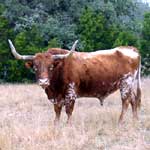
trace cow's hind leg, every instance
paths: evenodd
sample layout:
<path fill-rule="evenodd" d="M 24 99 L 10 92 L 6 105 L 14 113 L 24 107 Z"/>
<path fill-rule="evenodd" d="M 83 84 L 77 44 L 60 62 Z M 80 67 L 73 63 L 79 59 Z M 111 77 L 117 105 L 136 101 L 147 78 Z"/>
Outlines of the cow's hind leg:
<path fill-rule="evenodd" d="M 133 118 L 134 120 L 138 120 L 138 116 L 137 111 L 138 105 L 134 91 L 132 91 L 131 96 L 131 100 L 130 101 L 132 108 Z"/>
<path fill-rule="evenodd" d="M 123 119 L 123 117 L 125 113 L 127 110 L 129 103 L 131 104 L 132 108 L 133 118 L 134 120 L 138 120 L 137 109 L 137 103 L 135 97 L 136 99 L 134 92 L 132 90 L 131 88 L 127 94 L 127 97 L 126 98 L 122 98 L 122 111 L 119 119 L 119 123 L 121 123 Z"/>
<path fill-rule="evenodd" d="M 125 112 L 126 113 L 129 103 L 131 103 L 133 114 L 134 117 L 137 118 L 137 113 L 136 109 L 135 96 L 133 89 L 133 85 L 134 79 L 133 75 L 129 74 L 125 76 L 124 76 L 121 82 L 120 86 L 120 90 L 122 102 L 122 111 L 119 119 L 119 123 L 122 123 Z"/>
<path fill-rule="evenodd" d="M 128 107 L 130 102 L 129 102 L 128 98 L 124 98 L 123 100 L 122 98 L 122 109 L 121 114 L 119 118 L 119 123 L 120 125 L 123 121 L 124 116 L 127 111 Z"/>
<path fill-rule="evenodd" d="M 62 108 L 62 104 L 54 104 L 54 108 L 56 116 L 55 117 L 54 124 L 57 124 L 59 122 Z"/>

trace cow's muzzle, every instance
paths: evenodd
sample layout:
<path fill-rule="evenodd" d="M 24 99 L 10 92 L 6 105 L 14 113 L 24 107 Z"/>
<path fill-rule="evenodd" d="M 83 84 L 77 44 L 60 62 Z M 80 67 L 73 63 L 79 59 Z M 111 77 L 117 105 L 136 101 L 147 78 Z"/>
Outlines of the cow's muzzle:
<path fill-rule="evenodd" d="M 50 79 L 46 78 L 44 79 L 40 79 L 39 78 L 38 83 L 43 89 L 44 87 L 44 89 L 50 85 L 49 80 Z"/>

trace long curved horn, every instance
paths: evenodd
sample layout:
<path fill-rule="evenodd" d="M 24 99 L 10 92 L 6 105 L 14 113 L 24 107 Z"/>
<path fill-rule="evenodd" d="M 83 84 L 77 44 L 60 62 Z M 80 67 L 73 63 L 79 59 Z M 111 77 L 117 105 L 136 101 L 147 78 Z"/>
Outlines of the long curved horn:
<path fill-rule="evenodd" d="M 75 50 L 76 46 L 76 45 L 78 42 L 78 40 L 76 40 L 73 45 L 69 53 L 65 54 L 63 54 L 53 55 L 53 59 L 55 60 L 56 59 L 63 59 L 71 56 Z"/>
<path fill-rule="evenodd" d="M 8 40 L 11 50 L 12 53 L 16 59 L 25 60 L 31 60 L 36 56 L 32 55 L 21 55 L 18 53 L 17 52 L 11 40 L 8 39 Z"/>

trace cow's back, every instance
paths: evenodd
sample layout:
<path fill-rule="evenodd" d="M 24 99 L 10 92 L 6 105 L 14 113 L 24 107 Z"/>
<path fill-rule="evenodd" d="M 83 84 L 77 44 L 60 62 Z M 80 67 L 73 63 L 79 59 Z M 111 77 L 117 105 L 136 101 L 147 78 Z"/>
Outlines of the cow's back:
<path fill-rule="evenodd" d="M 69 68 L 71 69 L 70 73 L 72 73 L 70 76 L 72 82 L 75 82 L 78 87 L 77 88 L 78 94 L 82 96 L 100 96 L 100 95 L 104 97 L 115 91 L 119 88 L 120 81 L 123 77 L 125 75 L 129 73 L 133 73 L 137 70 L 138 66 L 137 60 L 139 62 L 138 58 L 139 59 L 137 51 L 132 47 L 119 47 L 117 50 L 117 48 L 110 50 L 106 51 L 100 51 L 89 53 L 80 53 L 78 52 L 74 53 L 72 61 Z M 131 52 L 131 56 L 127 53 Z M 121 52 L 125 50 L 127 52 Z M 120 49 L 122 48 L 122 51 Z"/>

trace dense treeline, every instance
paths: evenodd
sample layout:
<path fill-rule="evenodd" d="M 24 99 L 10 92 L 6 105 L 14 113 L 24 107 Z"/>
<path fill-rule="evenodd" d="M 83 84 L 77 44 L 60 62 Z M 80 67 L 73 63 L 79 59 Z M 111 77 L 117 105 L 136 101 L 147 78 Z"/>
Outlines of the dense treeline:
<path fill-rule="evenodd" d="M 32 70 L 28 71 L 24 66 L 22 61 L 15 60 L 11 54 L 8 45 L 7 39 L 10 38 L 14 42 L 17 49 L 21 54 L 34 54 L 37 52 L 44 51 L 51 47 L 60 47 L 69 49 L 75 40 L 79 38 L 79 44 L 77 48 L 78 51 L 91 51 L 99 49 L 107 49 L 122 45 L 136 46 L 140 51 L 142 55 L 143 74 L 147 75 L 150 74 L 150 62 L 149 58 L 150 52 L 150 9 L 148 5 L 138 0 L 31 0 L 0 0 L 0 71 L 0 82 L 29 82 L 34 80 L 34 74 Z"/>

